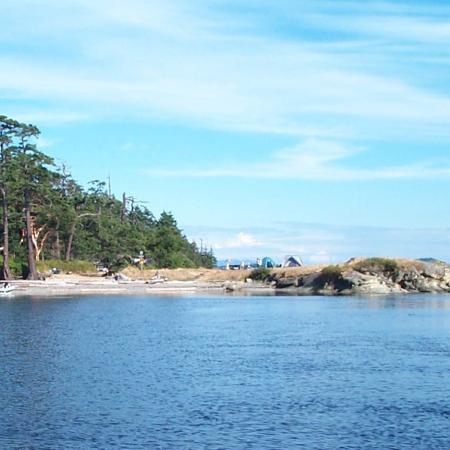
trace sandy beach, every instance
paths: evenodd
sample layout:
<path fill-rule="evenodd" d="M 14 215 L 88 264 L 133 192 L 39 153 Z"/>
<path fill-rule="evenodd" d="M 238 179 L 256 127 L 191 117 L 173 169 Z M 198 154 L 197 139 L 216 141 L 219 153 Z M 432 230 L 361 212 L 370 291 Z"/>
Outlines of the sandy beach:
<path fill-rule="evenodd" d="M 166 294 L 170 295 L 177 294 L 209 293 L 222 294 L 234 290 L 238 285 L 240 289 L 250 290 L 259 292 L 272 290 L 271 288 L 253 283 L 245 283 L 239 280 L 243 276 L 235 277 L 229 275 L 226 279 L 205 279 L 197 272 L 195 277 L 187 276 L 186 272 L 180 271 L 178 279 L 173 279 L 173 272 L 170 279 L 162 275 L 160 280 L 151 277 L 142 275 L 140 279 L 128 277 L 124 273 L 123 278 L 117 280 L 111 277 L 68 274 L 55 275 L 44 280 L 35 281 L 25 280 L 14 280 L 9 283 L 16 288 L 9 296 L 61 296 L 99 294 L 110 295 L 157 295 Z M 165 270 L 164 275 L 169 274 Z"/>
<path fill-rule="evenodd" d="M 42 281 L 35 281 L 17 280 L 10 283 L 16 288 L 11 294 L 15 296 L 54 296 L 96 294 L 111 294 L 134 295 L 150 294 L 173 293 L 187 293 L 201 291 L 216 291 L 217 293 L 224 292 L 223 286 L 212 283 L 202 283 L 186 281 L 181 281 L 167 282 L 155 284 L 148 284 L 142 281 L 118 281 L 106 279 L 77 276 L 68 278 L 64 277 Z"/>

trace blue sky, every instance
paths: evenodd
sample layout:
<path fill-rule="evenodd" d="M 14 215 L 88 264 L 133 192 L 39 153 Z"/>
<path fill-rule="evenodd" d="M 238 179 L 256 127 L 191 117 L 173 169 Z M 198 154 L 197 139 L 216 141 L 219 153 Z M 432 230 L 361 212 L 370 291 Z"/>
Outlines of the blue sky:
<path fill-rule="evenodd" d="M 111 0 L 19 0 L 3 5 L 0 20 L 0 91 L 1 113 L 38 125 L 42 129 L 41 148 L 69 167 L 80 182 L 111 177 L 113 191 L 118 195 L 125 191 L 146 203 L 158 215 L 163 209 L 172 211 L 188 236 L 212 246 L 219 258 L 270 255 L 281 260 L 284 254 L 301 254 L 306 262 L 334 262 L 357 255 L 432 256 L 450 260 L 450 83 L 450 5 L 437 1 L 315 1 L 130 0 L 126 2 Z"/>

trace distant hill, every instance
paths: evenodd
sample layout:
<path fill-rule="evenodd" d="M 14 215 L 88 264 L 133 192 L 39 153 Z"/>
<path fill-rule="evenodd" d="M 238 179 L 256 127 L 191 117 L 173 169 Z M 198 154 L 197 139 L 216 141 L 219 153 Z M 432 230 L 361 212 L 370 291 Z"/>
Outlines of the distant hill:
<path fill-rule="evenodd" d="M 448 266 L 449 265 L 447 262 L 430 257 L 425 257 L 427 258 L 420 258 L 416 260 L 418 261 L 433 264 L 444 265 Z"/>

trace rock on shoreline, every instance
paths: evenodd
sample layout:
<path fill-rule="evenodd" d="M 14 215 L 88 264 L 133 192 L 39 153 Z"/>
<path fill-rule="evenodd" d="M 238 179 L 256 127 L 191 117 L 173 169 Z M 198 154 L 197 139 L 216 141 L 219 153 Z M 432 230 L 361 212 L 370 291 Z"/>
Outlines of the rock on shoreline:
<path fill-rule="evenodd" d="M 435 263 L 407 260 L 398 260 L 382 258 L 368 258 L 366 259 L 354 259 L 344 264 L 326 267 L 312 272 L 298 275 L 287 272 L 273 272 L 267 280 L 277 289 L 294 291 L 300 295 L 378 295 L 416 293 L 450 293 L 450 266 L 444 263 Z"/>

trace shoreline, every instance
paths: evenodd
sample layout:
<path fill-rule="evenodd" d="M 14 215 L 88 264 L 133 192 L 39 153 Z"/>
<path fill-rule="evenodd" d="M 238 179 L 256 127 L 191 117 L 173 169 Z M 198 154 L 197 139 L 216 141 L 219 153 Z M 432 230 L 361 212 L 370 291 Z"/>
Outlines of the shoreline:
<path fill-rule="evenodd" d="M 13 299 L 17 297 L 65 297 L 97 295 L 105 296 L 110 295 L 125 296 L 183 296 L 196 295 L 201 296 L 205 295 L 224 296 L 281 296 L 316 297 L 368 297 L 379 298 L 388 296 L 405 297 L 412 295 L 428 295 L 432 297 L 436 295 L 449 295 L 450 292 L 413 292 L 409 291 L 383 292 L 352 292 L 348 291 L 337 294 L 332 290 L 317 292 L 306 291 L 300 288 L 281 288 L 257 283 L 251 284 L 241 284 L 232 287 L 220 282 L 200 282 L 172 281 L 152 286 L 140 281 L 112 282 L 108 280 L 104 282 L 95 282 L 84 280 L 77 282 L 65 282 L 59 280 L 55 282 L 40 281 L 15 280 L 9 283 L 16 287 L 11 293 L 0 295 L 0 299 Z"/>
<path fill-rule="evenodd" d="M 140 280 L 120 281 L 98 279 L 92 279 L 92 277 L 83 277 L 79 276 L 76 281 L 72 279 L 67 280 L 63 277 L 57 280 L 34 281 L 22 280 L 13 280 L 8 283 L 16 288 L 10 293 L 0 297 L 5 297 L 39 296 L 50 297 L 80 295 L 122 295 L 126 296 L 131 295 L 174 295 L 205 294 L 212 293 L 220 295 L 228 294 L 235 291 L 228 288 L 226 283 L 218 282 L 172 281 L 166 281 L 162 283 L 154 284 L 150 284 Z M 239 290 L 239 292 L 252 293 L 274 293 L 275 289 L 269 286 L 255 284 Z"/>
<path fill-rule="evenodd" d="M 108 295 L 180 295 L 213 293 L 219 295 L 233 294 L 254 295 L 343 296 L 374 296 L 420 294 L 441 294 L 450 293 L 450 265 L 443 263 L 426 263 L 412 260 L 372 258 L 358 258 L 336 266 L 304 266 L 297 268 L 278 268 L 256 273 L 265 276 L 257 281 L 251 278 L 255 274 L 250 270 L 184 269 L 140 270 L 130 267 L 116 274 L 115 278 L 105 276 L 99 273 L 83 274 L 62 273 L 49 275 L 46 280 L 13 280 L 7 282 L 16 288 L 10 293 L 1 296 L 50 296 L 103 294 Z"/>

